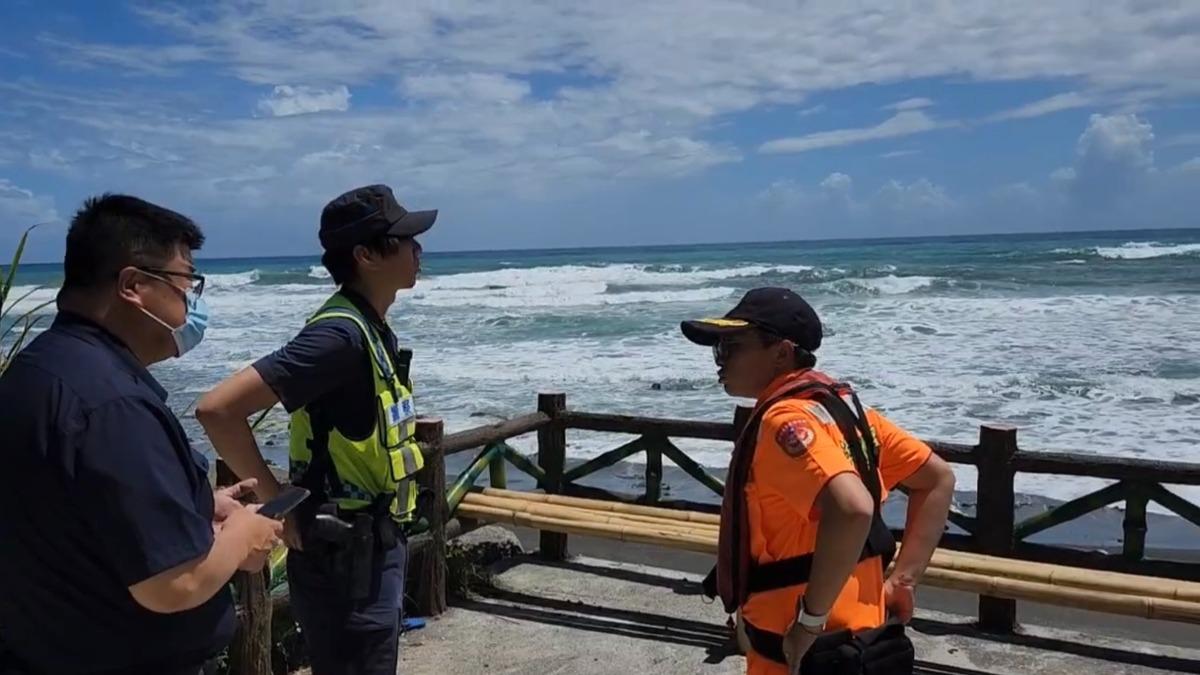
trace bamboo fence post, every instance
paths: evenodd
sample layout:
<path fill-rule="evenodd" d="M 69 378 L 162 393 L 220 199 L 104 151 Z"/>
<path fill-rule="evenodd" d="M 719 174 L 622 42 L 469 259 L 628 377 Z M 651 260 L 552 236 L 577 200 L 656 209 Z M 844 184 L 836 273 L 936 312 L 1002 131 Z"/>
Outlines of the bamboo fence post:
<path fill-rule="evenodd" d="M 978 526 L 976 537 L 981 553 L 1010 558 L 1014 551 L 1015 504 L 1014 487 L 1015 468 L 1014 461 L 1017 450 L 1016 427 L 983 424 L 980 429 L 979 443 L 976 447 L 978 473 L 976 518 Z M 979 627 L 985 631 L 1004 634 L 1013 632 L 1017 625 L 1015 600 L 980 595 L 978 606 Z"/>
<path fill-rule="evenodd" d="M 489 463 L 489 483 L 491 487 L 499 489 L 507 489 L 507 463 L 503 451 L 497 453 Z"/>
<path fill-rule="evenodd" d="M 566 428 L 560 414 L 566 410 L 566 395 L 561 393 L 541 393 L 538 397 L 538 410 L 551 418 L 551 424 L 538 429 L 538 465 L 545 474 L 545 481 L 541 487 L 549 494 L 558 494 L 562 492 L 566 449 Z M 541 556 L 550 560 L 564 560 L 567 555 L 567 534 L 541 530 L 540 535 L 539 548 Z"/>
<path fill-rule="evenodd" d="M 238 603 L 242 609 L 242 616 L 229 649 L 231 675 L 271 675 L 271 629 L 272 609 L 265 576 L 266 566 L 257 572 L 238 572 L 234 575 L 233 582 Z M 223 460 L 217 458 L 216 463 L 216 485 L 220 488 L 238 483 L 238 478 Z"/>
<path fill-rule="evenodd" d="M 416 570 L 414 597 L 417 613 L 422 616 L 438 616 L 447 609 L 446 592 L 446 526 L 447 514 L 445 461 L 441 445 L 444 434 L 444 424 L 440 418 L 422 418 L 417 421 L 416 438 L 422 445 L 425 461 L 424 469 L 416 475 L 421 488 L 429 490 L 433 495 L 427 516 L 429 543 L 419 554 L 416 564 L 408 567 Z"/>

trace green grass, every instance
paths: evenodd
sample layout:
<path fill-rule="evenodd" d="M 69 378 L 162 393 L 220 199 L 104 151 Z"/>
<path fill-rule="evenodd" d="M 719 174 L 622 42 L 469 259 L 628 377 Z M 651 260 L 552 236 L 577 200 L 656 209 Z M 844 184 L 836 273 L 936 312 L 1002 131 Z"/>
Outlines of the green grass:
<path fill-rule="evenodd" d="M 0 326 L 3 330 L 0 334 L 0 376 L 6 371 L 13 358 L 25 344 L 34 329 L 46 316 L 37 314 L 54 302 L 48 301 L 40 304 L 13 318 L 13 308 L 17 306 L 40 288 L 36 288 L 10 301 L 10 297 L 29 235 L 36 226 L 29 228 L 22 234 L 8 270 L 0 270 Z"/>

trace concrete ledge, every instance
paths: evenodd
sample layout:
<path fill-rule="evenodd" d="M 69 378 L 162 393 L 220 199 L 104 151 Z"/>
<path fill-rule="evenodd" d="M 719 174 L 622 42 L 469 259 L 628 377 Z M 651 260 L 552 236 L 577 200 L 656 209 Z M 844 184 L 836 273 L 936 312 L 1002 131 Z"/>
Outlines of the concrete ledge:
<path fill-rule="evenodd" d="M 492 569 L 495 589 L 460 603 L 424 629 L 402 638 L 400 673 L 548 673 L 575 674 L 647 672 L 657 674 L 744 673 L 744 659 L 730 651 L 722 609 L 704 602 L 696 590 L 697 575 L 654 567 L 581 557 L 565 563 L 548 563 L 529 555 L 503 561 Z M 1085 673 L 1092 675 L 1186 672 L 1200 673 L 1200 628 L 1190 646 L 1170 646 L 1086 635 L 1068 631 L 1029 627 L 1021 635 L 1001 640 L 976 633 L 967 617 L 925 611 L 919 612 L 911 631 L 924 672 L 968 674 L 1028 673 L 1037 674 Z"/>

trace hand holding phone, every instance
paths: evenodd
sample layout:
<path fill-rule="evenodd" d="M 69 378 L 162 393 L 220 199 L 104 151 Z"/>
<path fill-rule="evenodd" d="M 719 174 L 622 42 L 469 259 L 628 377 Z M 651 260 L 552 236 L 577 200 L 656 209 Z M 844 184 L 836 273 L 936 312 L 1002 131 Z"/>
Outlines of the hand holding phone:
<path fill-rule="evenodd" d="M 258 514 L 270 518 L 281 520 L 301 503 L 310 496 L 310 491 L 304 488 L 292 485 L 285 488 L 273 499 L 264 505 L 258 510 Z"/>

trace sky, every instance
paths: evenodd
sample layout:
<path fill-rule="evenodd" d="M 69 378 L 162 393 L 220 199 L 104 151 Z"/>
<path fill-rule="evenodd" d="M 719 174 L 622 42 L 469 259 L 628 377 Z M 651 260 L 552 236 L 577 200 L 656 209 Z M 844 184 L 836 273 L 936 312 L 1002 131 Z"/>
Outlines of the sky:
<path fill-rule="evenodd" d="M 315 254 L 320 208 L 331 198 L 358 185 L 388 183 L 407 208 L 441 210 L 425 244 L 433 251 L 1200 226 L 1200 3 L 1193 0 L 828 1 L 608 0 L 604 2 L 439 0 L 222 0 L 200 3 L 6 1 L 0 9 L 0 255 L 7 255 L 25 226 L 45 221 L 30 240 L 32 259 L 58 260 L 68 219 L 87 196 L 107 191 L 135 194 L 191 216 L 205 229 L 208 257 Z"/>

